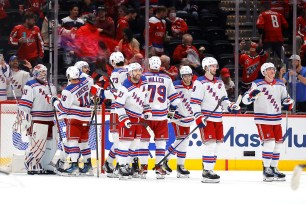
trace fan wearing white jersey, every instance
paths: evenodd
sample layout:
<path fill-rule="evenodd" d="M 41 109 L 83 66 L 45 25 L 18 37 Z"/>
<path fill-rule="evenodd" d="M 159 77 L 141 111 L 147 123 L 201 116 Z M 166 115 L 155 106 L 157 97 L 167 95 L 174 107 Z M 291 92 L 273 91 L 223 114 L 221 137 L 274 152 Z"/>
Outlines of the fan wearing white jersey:
<path fill-rule="evenodd" d="M 25 164 L 28 174 L 46 174 L 53 173 L 53 167 L 49 165 L 56 151 L 56 131 L 53 120 L 54 116 L 53 107 L 49 104 L 47 95 L 54 94 L 56 93 L 56 89 L 54 85 L 50 85 L 52 94 L 50 93 L 50 89 L 47 83 L 47 68 L 41 64 L 37 64 L 33 70 L 33 80 L 28 81 L 24 87 L 22 96 L 19 102 L 16 123 L 21 125 L 21 131 L 27 130 L 27 135 L 29 138 L 30 149 L 26 156 Z"/>
<path fill-rule="evenodd" d="M 220 180 L 220 176 L 214 173 L 213 171 L 217 158 L 217 151 L 219 147 L 223 142 L 224 134 L 223 136 L 222 108 L 227 109 L 229 112 L 236 113 L 240 110 L 240 106 L 228 100 L 227 93 L 223 81 L 215 76 L 218 68 L 218 63 L 216 59 L 212 57 L 207 57 L 202 60 L 202 66 L 205 72 L 204 76 L 198 78 L 194 83 L 190 101 L 193 109 L 196 123 L 199 127 L 199 129 L 203 144 L 203 152 L 202 158 L 203 164 L 202 183 L 218 183 Z M 215 109 L 220 99 L 225 96 L 225 98 L 220 107 L 208 118 L 206 123 L 203 118 L 207 116 Z"/>
<path fill-rule="evenodd" d="M 119 140 L 117 152 L 117 156 L 119 165 L 119 173 L 120 179 L 127 179 L 130 174 L 131 173 L 134 177 L 138 175 L 137 168 L 132 168 L 133 172 L 130 171 L 130 162 L 128 158 L 129 150 L 133 144 L 134 139 L 140 139 L 142 133 L 142 129 L 140 125 L 133 125 L 130 123 L 139 123 L 142 119 L 142 115 L 148 119 L 152 116 L 152 113 L 149 105 L 148 104 L 147 82 L 146 78 L 142 74 L 142 68 L 140 64 L 136 63 L 131 63 L 128 67 L 128 72 L 129 76 L 118 89 L 118 95 L 115 102 L 116 112 L 119 118 Z"/>
<path fill-rule="evenodd" d="M 177 178 L 184 177 L 189 177 L 190 172 L 184 168 L 184 164 L 186 156 L 188 143 L 190 141 L 186 139 L 175 149 L 174 149 L 183 139 L 187 137 L 190 132 L 190 127 L 193 122 L 193 115 L 188 113 L 186 114 L 182 107 L 179 107 L 175 112 L 174 118 L 174 122 L 172 124 L 176 138 L 175 142 L 169 146 L 168 150 L 167 150 L 166 154 L 171 153 L 169 157 L 173 155 L 177 155 Z M 193 86 L 192 75 L 193 77 L 192 69 L 188 66 L 182 66 L 180 69 L 180 73 L 181 79 L 173 82 L 176 90 L 180 95 L 180 97 L 183 103 L 189 104 Z M 164 161 L 163 166 L 167 172 L 167 173 L 171 173 L 172 171 L 168 164 L 168 159 Z"/>
<path fill-rule="evenodd" d="M 149 72 L 144 73 L 144 75 L 147 79 L 148 83 L 149 100 L 149 104 L 152 109 L 152 118 L 146 121 L 155 134 L 156 160 L 155 159 L 156 164 L 160 162 L 165 155 L 166 142 L 168 139 L 168 123 L 167 119 L 168 109 L 168 100 L 170 103 L 171 109 L 174 110 L 179 106 L 185 106 L 185 111 L 192 113 L 192 109 L 184 104 L 182 104 L 180 98 L 179 100 L 179 95 L 175 89 L 171 79 L 169 76 L 158 72 L 161 66 L 161 62 L 160 57 L 154 56 L 149 59 Z M 138 152 L 141 166 L 140 174 L 141 178 L 146 178 L 148 161 L 148 156 L 149 152 L 148 148 L 150 139 L 150 135 L 145 128 L 143 132 L 141 139 Z M 158 179 L 164 179 L 166 173 L 163 169 L 161 165 L 156 165 L 156 170 L 155 172 Z"/>
<path fill-rule="evenodd" d="M 9 83 L 10 77 L 9 79 L 10 68 L 8 64 L 7 65 L 4 59 L 2 54 L 0 54 L 0 101 L 7 100 L 7 88 Z"/>
<path fill-rule="evenodd" d="M 90 106 L 89 93 L 104 98 L 104 90 L 97 86 L 92 84 L 92 80 L 89 78 L 80 78 L 80 72 L 78 68 L 74 66 L 67 68 L 67 76 L 71 83 L 62 92 L 61 100 L 55 97 L 51 97 L 50 101 L 54 106 L 58 110 L 66 115 L 67 119 L 67 130 L 66 132 L 67 140 L 65 143 L 65 150 L 71 159 L 71 163 L 69 167 L 63 170 L 62 175 L 67 176 L 77 176 L 81 173 L 87 175 L 93 175 L 92 169 L 91 158 L 91 151 L 88 143 L 89 131 L 90 126 L 84 126 L 84 122 L 89 124 L 91 117 L 91 110 Z M 81 153 L 84 160 L 84 167 L 79 169 L 78 163 L 79 155 Z"/>
<path fill-rule="evenodd" d="M 260 138 L 263 143 L 262 151 L 263 169 L 263 181 L 267 181 L 278 180 L 285 181 L 285 174 L 278 171 L 278 164 L 283 141 L 281 123 L 281 109 L 288 111 L 292 110 L 294 104 L 294 100 L 292 100 L 287 92 L 286 87 L 281 80 L 275 79 L 276 69 L 273 63 L 264 63 L 261 67 L 261 73 L 265 78 L 263 79 L 255 80 L 252 84 L 251 88 L 245 94 L 242 99 L 243 103 L 247 105 L 253 102 L 254 104 L 254 118 L 259 134 Z"/>
<path fill-rule="evenodd" d="M 118 116 L 115 112 L 115 102 L 113 99 L 112 102 L 110 114 L 110 122 L 112 125 L 110 125 L 110 132 L 112 136 L 113 140 L 113 144 L 109 152 L 109 154 L 107 158 L 103 167 L 106 172 L 108 177 L 118 177 L 118 172 L 114 170 L 113 162 L 116 157 L 116 150 L 118 146 L 119 138 L 119 129 L 118 125 L 113 124 L 118 123 Z M 109 62 L 113 67 L 114 69 L 110 77 L 110 79 L 113 83 L 114 87 L 110 90 L 115 90 L 119 88 L 127 77 L 127 71 L 124 65 L 124 59 L 125 61 L 123 54 L 120 52 L 114 52 L 110 55 Z"/>

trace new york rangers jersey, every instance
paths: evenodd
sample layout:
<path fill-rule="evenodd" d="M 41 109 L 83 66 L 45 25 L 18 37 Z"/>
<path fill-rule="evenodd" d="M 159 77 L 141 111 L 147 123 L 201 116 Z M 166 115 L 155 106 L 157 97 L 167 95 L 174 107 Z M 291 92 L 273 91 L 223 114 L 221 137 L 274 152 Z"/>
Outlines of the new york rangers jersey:
<path fill-rule="evenodd" d="M 173 84 L 181 99 L 182 103 L 187 104 L 185 105 L 191 109 L 190 102 L 191 95 L 193 91 L 193 84 L 192 84 L 188 86 L 184 84 L 183 84 L 182 80 L 176 80 Z M 176 120 L 175 123 L 181 126 L 188 127 L 190 127 L 191 124 L 194 120 L 190 117 L 194 116 L 188 112 L 185 111 L 185 107 L 181 106 L 177 108 L 177 109 L 175 112 L 174 119 L 181 119 L 183 120 Z M 185 118 L 190 118 L 188 119 L 184 119 Z"/>
<path fill-rule="evenodd" d="M 182 105 L 177 92 L 175 89 L 171 79 L 168 75 L 157 73 L 146 72 L 146 73 L 142 74 L 147 78 L 148 83 L 149 103 L 150 107 L 151 105 L 152 113 L 152 118 L 149 120 L 163 120 L 167 119 L 168 109 L 168 99 L 170 103 L 170 104 L 174 106 L 177 106 Z"/>
<path fill-rule="evenodd" d="M 7 100 L 7 90 L 9 79 L 10 68 L 8 64 L 7 64 L 2 65 L 4 66 L 0 65 L 0 98 L 1 102 L 3 100 Z"/>
<path fill-rule="evenodd" d="M 8 88 L 7 96 L 10 97 L 14 97 L 12 89 L 13 87 L 16 97 L 21 97 L 23 93 L 23 89 L 25 85 L 30 79 L 31 78 L 29 72 L 27 72 L 23 70 L 14 71 L 12 70 L 13 71 L 9 74 L 11 75 L 10 77 L 12 88 L 10 85 Z"/>
<path fill-rule="evenodd" d="M 110 78 L 113 83 L 115 89 L 118 89 L 127 78 L 127 69 L 123 68 L 115 68 L 112 73 L 110 77 Z M 115 113 L 115 104 L 114 106 L 115 101 L 113 100 L 112 99 L 111 113 Z"/>
<path fill-rule="evenodd" d="M 119 117 L 119 121 L 121 121 L 129 117 L 137 118 L 141 118 L 142 114 L 143 114 L 144 110 L 148 110 L 151 108 L 148 104 L 147 82 L 147 81 L 146 77 L 142 76 L 138 84 L 134 84 L 129 78 L 124 81 L 122 85 L 122 86 L 119 87 L 117 96 L 115 104 L 115 110 Z"/>
<path fill-rule="evenodd" d="M 249 94 L 252 90 L 257 89 L 261 91 L 260 95 L 258 97 L 254 102 L 254 119 L 256 124 L 269 124 L 274 125 L 281 124 L 281 106 L 282 106 L 281 102 L 286 98 L 290 98 L 290 97 L 283 82 L 280 80 L 275 80 L 271 83 L 266 82 L 264 79 L 260 79 L 254 81 L 249 91 L 246 92 L 242 99 L 243 103 L 247 104 L 251 103 L 250 99 Z"/>
<path fill-rule="evenodd" d="M 226 96 L 224 100 L 215 112 L 207 119 L 208 121 L 217 122 L 221 122 L 222 120 L 222 109 L 226 110 L 228 106 L 230 103 L 228 99 L 226 90 L 223 81 L 219 78 L 214 77 L 212 81 L 208 79 L 204 76 L 200 77 L 194 82 L 193 91 L 191 95 L 190 103 L 193 109 L 195 117 L 197 117 L 202 114 L 205 116 L 207 116 L 214 110 L 217 105 L 219 100 L 224 96 Z"/>
<path fill-rule="evenodd" d="M 52 121 L 54 117 L 54 113 L 52 105 L 48 103 L 47 99 L 47 95 L 51 95 L 56 93 L 56 89 L 54 85 L 50 84 L 51 90 L 51 94 L 47 84 L 43 84 L 38 81 L 35 79 L 32 80 L 28 81 L 24 87 L 22 96 L 20 101 L 19 102 L 18 109 L 27 113 L 31 113 L 33 121 L 34 120 L 45 121 Z"/>

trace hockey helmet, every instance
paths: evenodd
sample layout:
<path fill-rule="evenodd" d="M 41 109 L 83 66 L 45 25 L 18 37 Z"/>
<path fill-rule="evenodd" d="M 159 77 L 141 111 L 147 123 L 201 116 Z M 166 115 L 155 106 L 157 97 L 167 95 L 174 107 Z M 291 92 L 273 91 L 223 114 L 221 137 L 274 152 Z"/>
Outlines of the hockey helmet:
<path fill-rule="evenodd" d="M 213 65 L 217 65 L 218 68 L 218 63 L 216 59 L 212 57 L 205 57 L 202 61 L 202 66 L 204 70 L 210 72 L 210 66 Z"/>
<path fill-rule="evenodd" d="M 276 69 L 273 63 L 269 62 L 268 63 L 264 63 L 261 67 L 261 72 L 264 77 L 265 75 L 265 73 L 266 69 L 270 68 L 274 68 L 276 71 Z"/>
<path fill-rule="evenodd" d="M 192 74 L 192 69 L 188 66 L 182 66 L 180 69 L 180 75 L 182 79 L 183 77 L 183 75 L 187 75 L 191 74 L 192 76 L 193 72 Z"/>
<path fill-rule="evenodd" d="M 117 63 L 124 62 L 124 57 L 122 53 L 118 51 L 117 52 L 113 52 L 110 56 L 109 60 L 109 64 L 112 64 L 110 65 L 115 66 Z"/>
<path fill-rule="evenodd" d="M 75 63 L 74 66 L 76 66 L 81 72 L 83 67 L 88 67 L 89 69 L 89 64 L 85 61 L 79 61 Z"/>
<path fill-rule="evenodd" d="M 33 69 L 32 73 L 34 78 L 35 78 L 45 81 L 47 80 L 47 67 L 42 64 L 37 64 L 39 65 L 36 65 Z"/>
<path fill-rule="evenodd" d="M 153 57 L 149 58 L 149 65 L 150 69 L 155 70 L 159 70 L 161 65 L 161 61 L 159 57 L 157 56 L 151 56 Z"/>
<path fill-rule="evenodd" d="M 141 65 L 138 63 L 137 62 L 129 64 L 127 68 L 128 72 L 130 72 L 134 70 L 141 69 L 142 69 Z"/>
<path fill-rule="evenodd" d="M 80 77 L 80 73 L 79 69 L 75 66 L 71 66 L 67 68 L 66 72 L 66 76 L 69 80 L 74 79 L 78 79 Z"/>

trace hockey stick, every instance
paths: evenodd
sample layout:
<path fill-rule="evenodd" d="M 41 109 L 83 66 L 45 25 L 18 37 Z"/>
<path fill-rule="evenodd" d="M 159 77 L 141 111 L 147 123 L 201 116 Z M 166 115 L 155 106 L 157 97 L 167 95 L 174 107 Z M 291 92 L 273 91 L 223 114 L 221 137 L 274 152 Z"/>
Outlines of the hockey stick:
<path fill-rule="evenodd" d="M 101 75 L 107 77 L 110 82 L 111 85 L 113 89 L 116 89 L 111 79 L 107 73 L 99 69 L 95 70 L 96 73 Z"/>
<path fill-rule="evenodd" d="M 187 139 L 188 139 L 190 135 L 196 131 L 199 127 L 200 126 L 196 126 L 190 133 L 175 146 L 172 151 L 169 151 L 167 155 L 163 157 L 161 161 L 157 164 L 155 166 L 152 170 L 155 170 L 157 166 L 160 166 L 170 155 L 179 145 Z M 218 102 L 216 106 L 213 111 L 211 111 L 209 115 L 204 118 L 204 122 L 206 122 L 207 119 L 218 109 L 222 102 L 225 98 L 225 96 L 223 96 Z"/>
<path fill-rule="evenodd" d="M 99 178 L 99 153 L 98 149 L 99 151 L 98 145 L 99 147 L 98 136 L 97 120 L 97 97 L 98 96 L 94 95 L 94 107 L 95 123 L 95 129 L 96 145 L 96 157 L 97 173 L 97 178 Z"/>
<path fill-rule="evenodd" d="M 294 170 L 291 181 L 291 186 L 292 190 L 297 190 L 299 186 L 300 182 L 300 178 L 304 168 L 306 168 L 306 164 L 301 164 L 303 165 L 297 165 Z"/>

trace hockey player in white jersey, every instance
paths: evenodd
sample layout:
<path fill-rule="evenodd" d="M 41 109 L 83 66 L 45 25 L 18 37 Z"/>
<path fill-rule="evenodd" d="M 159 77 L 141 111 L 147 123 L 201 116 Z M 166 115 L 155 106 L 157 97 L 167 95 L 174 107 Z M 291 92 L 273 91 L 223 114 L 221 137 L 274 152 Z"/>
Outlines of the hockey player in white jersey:
<path fill-rule="evenodd" d="M 9 78 L 10 72 L 10 68 L 8 64 L 7 65 L 2 54 L 0 54 L 0 101 L 7 100 L 7 88 L 9 85 L 7 84 L 10 84 L 10 76 Z"/>
<path fill-rule="evenodd" d="M 84 122 L 89 124 L 91 117 L 91 113 L 89 97 L 89 93 L 104 98 L 104 90 L 97 86 L 92 84 L 92 81 L 88 78 L 80 78 L 80 72 L 78 68 L 74 66 L 67 69 L 67 74 L 71 83 L 62 92 L 61 100 L 55 97 L 51 97 L 50 101 L 54 106 L 59 111 L 66 114 L 67 120 L 67 140 L 65 143 L 65 148 L 66 152 L 71 159 L 71 163 L 69 167 L 63 170 L 62 175 L 67 176 L 76 176 L 80 174 L 93 175 L 92 169 L 91 158 L 91 151 L 88 143 L 89 129 L 89 125 L 84 127 Z M 84 168 L 79 168 L 78 164 L 79 154 L 81 153 L 84 160 Z"/>
<path fill-rule="evenodd" d="M 113 67 L 114 69 L 110 77 L 110 79 L 115 87 L 113 87 L 110 89 L 116 91 L 115 90 L 119 88 L 127 77 L 127 71 L 124 65 L 124 59 L 125 61 L 123 54 L 120 52 L 114 52 L 110 55 L 109 62 Z M 107 158 L 103 167 L 106 172 L 108 177 L 118 177 L 118 172 L 114 170 L 113 162 L 116 157 L 116 150 L 118 145 L 119 139 L 119 129 L 118 125 L 111 125 L 110 128 L 110 132 L 112 135 L 113 140 L 113 144 L 109 152 L 109 154 Z M 110 123 L 114 124 L 119 122 L 118 121 L 118 116 L 115 112 L 115 108 L 114 105 L 115 101 L 113 99 L 110 114 Z M 116 95 L 115 91 L 114 95 Z"/>
<path fill-rule="evenodd" d="M 261 67 L 261 73 L 266 78 L 255 80 L 252 84 L 251 88 L 245 94 L 242 99 L 243 103 L 247 105 L 253 102 L 254 104 L 254 118 L 259 134 L 260 138 L 263 143 L 262 149 L 263 171 L 263 181 L 279 180 L 284 181 L 286 175 L 278 171 L 278 164 L 283 143 L 281 123 L 281 109 L 289 111 L 293 108 L 294 102 L 290 97 L 283 82 L 275 78 L 276 69 L 273 63 L 264 63 Z"/>
<path fill-rule="evenodd" d="M 190 133 L 190 127 L 194 121 L 192 114 L 187 113 L 180 107 L 175 111 L 174 120 L 172 124 L 176 138 L 175 142 L 169 146 L 168 151 L 167 149 L 166 156 L 169 152 L 171 153 L 169 157 L 173 155 L 177 155 L 177 178 L 184 177 L 189 177 L 190 171 L 186 170 L 184 166 L 187 150 L 189 140 L 185 139 L 176 149 L 172 149 L 179 143 Z M 189 106 L 191 94 L 193 90 L 192 88 L 193 86 L 192 75 L 193 77 L 192 69 L 188 66 L 182 66 L 180 69 L 180 73 L 181 79 L 173 82 L 174 86 L 176 90 L 180 95 L 181 101 Z M 168 164 L 168 159 L 164 161 L 163 166 L 167 172 L 167 173 L 171 173 L 172 171 Z"/>
<path fill-rule="evenodd" d="M 119 119 L 119 128 L 120 132 L 117 152 L 117 156 L 119 165 L 119 171 L 120 179 L 127 179 L 130 174 L 130 167 L 129 165 L 131 161 L 128 158 L 129 150 L 133 144 L 134 139 L 139 139 L 142 134 L 142 129 L 140 125 L 134 125 L 135 123 L 139 123 L 142 119 L 142 115 L 149 120 L 152 115 L 151 109 L 148 103 L 147 82 L 146 78 L 142 74 L 142 68 L 140 64 L 136 63 L 131 63 L 128 67 L 128 72 L 129 76 L 118 89 L 118 95 L 115 101 L 115 106 Z M 138 173 L 137 171 L 132 173 Z M 134 123 L 133 125 L 130 123 Z"/>
<path fill-rule="evenodd" d="M 75 63 L 74 66 L 76 66 L 79 70 L 81 72 L 80 77 L 81 78 L 91 77 L 89 75 L 90 68 L 89 65 L 86 61 L 79 61 Z"/>
<path fill-rule="evenodd" d="M 229 112 L 236 113 L 240 110 L 240 106 L 228 100 L 227 93 L 223 81 L 219 78 L 215 77 L 218 67 L 218 63 L 216 59 L 212 57 L 207 57 L 202 60 L 202 66 L 205 72 L 204 76 L 198 78 L 194 83 L 190 101 L 193 109 L 196 123 L 199 127 L 201 137 L 203 144 L 203 153 L 202 157 L 203 165 L 202 182 L 207 183 L 216 183 L 220 181 L 220 176 L 214 173 L 213 171 L 217 158 L 217 152 L 223 142 L 224 135 L 223 134 L 222 111 L 227 109 Z M 204 117 L 209 115 L 213 111 L 217 105 L 220 99 L 225 96 L 225 98 L 220 107 L 207 119 L 207 124 L 204 120 Z"/>
<path fill-rule="evenodd" d="M 28 81 L 24 87 L 22 96 L 18 106 L 18 112 L 16 120 L 16 124 L 20 125 L 22 131 L 27 129 L 27 136 L 29 137 L 30 149 L 26 157 L 25 164 L 28 174 L 46 174 L 53 173 L 53 167 L 49 165 L 56 151 L 56 144 L 55 140 L 57 132 L 53 122 L 54 114 L 52 105 L 49 104 L 47 95 L 51 95 L 47 80 L 47 68 L 41 64 L 37 64 L 33 70 L 33 80 Z M 51 92 L 55 94 L 56 90 L 54 86 L 50 84 Z"/>
<path fill-rule="evenodd" d="M 161 62 L 160 57 L 154 56 L 149 59 L 149 72 L 144 73 L 144 75 L 147 79 L 148 83 L 149 100 L 149 104 L 152 109 L 152 118 L 146 121 L 155 134 L 156 158 L 155 162 L 158 164 L 162 159 L 165 155 L 166 142 L 168 139 L 168 123 L 167 119 L 168 109 L 168 102 L 169 100 L 172 111 L 175 111 L 178 106 L 186 106 L 181 110 L 185 110 L 187 112 L 192 113 L 192 109 L 181 102 L 179 95 L 175 89 L 171 79 L 169 76 L 158 72 L 161 66 Z M 143 133 L 141 139 L 138 152 L 141 166 L 140 174 L 141 178 L 146 178 L 148 163 L 148 156 L 149 152 L 148 148 L 150 139 L 150 136 L 146 129 L 143 129 Z M 160 164 L 155 166 L 156 171 L 155 171 L 157 179 L 164 179 L 166 173 Z"/>

